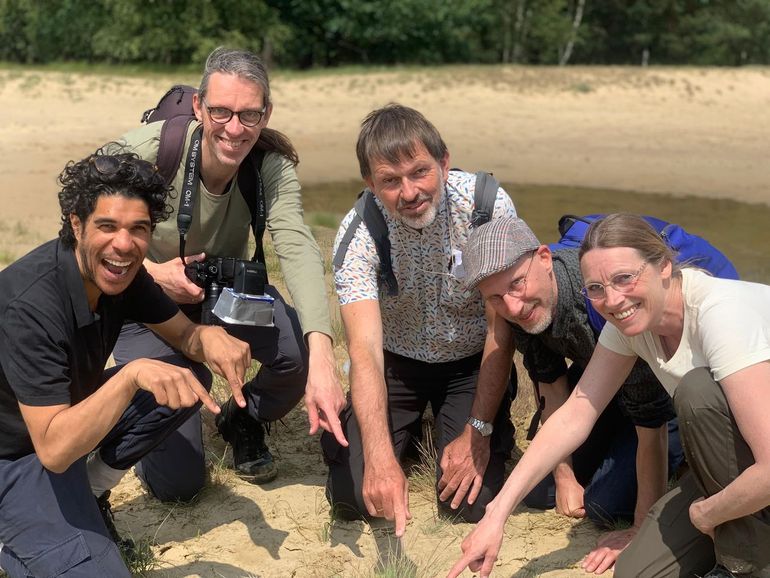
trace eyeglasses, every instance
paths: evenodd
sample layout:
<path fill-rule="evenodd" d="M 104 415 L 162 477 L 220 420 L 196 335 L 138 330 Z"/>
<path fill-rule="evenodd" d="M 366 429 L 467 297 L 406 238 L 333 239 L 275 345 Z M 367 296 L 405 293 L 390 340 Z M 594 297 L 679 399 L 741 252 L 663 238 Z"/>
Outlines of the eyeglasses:
<path fill-rule="evenodd" d="M 581 289 L 581 293 L 591 301 L 601 300 L 606 298 L 606 287 L 611 287 L 616 291 L 623 293 L 628 293 L 636 286 L 639 277 L 647 265 L 645 261 L 640 268 L 635 273 L 619 273 L 613 276 L 607 284 L 598 283 L 598 282 L 588 284 Z"/>
<path fill-rule="evenodd" d="M 523 297 L 526 291 L 527 281 L 528 276 L 531 270 L 533 261 L 537 251 L 533 251 L 525 274 L 512 280 L 505 294 L 514 298 L 519 298 Z M 487 299 L 501 299 L 503 295 L 494 295 Z"/>
<path fill-rule="evenodd" d="M 128 155 L 115 156 L 111 155 L 94 155 L 90 157 L 89 162 L 100 176 L 105 177 L 112 177 L 125 170 L 128 177 L 131 178 L 138 176 L 145 181 L 149 182 L 158 175 L 158 171 L 157 166 L 147 161 Z"/>
<path fill-rule="evenodd" d="M 238 111 L 234 111 L 224 107 L 212 107 L 208 105 L 204 98 L 202 100 L 212 121 L 218 124 L 225 124 L 229 122 L 235 114 L 238 118 L 240 123 L 246 127 L 255 127 L 260 123 L 264 116 L 266 111 L 266 107 L 260 110 L 254 109 Z"/>

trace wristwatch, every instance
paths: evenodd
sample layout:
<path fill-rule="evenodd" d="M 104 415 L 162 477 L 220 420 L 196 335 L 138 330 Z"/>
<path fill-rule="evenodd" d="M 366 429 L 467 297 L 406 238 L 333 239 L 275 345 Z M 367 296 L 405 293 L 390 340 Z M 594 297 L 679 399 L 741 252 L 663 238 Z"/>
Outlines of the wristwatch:
<path fill-rule="evenodd" d="M 488 437 L 492 433 L 493 429 L 493 423 L 483 421 L 471 416 L 468 418 L 467 423 L 473 427 L 484 437 Z"/>

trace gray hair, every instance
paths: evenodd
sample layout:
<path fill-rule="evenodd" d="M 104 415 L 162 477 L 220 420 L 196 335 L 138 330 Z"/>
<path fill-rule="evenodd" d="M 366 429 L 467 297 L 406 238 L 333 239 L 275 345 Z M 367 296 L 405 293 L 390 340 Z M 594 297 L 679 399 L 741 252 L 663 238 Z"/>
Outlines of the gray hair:
<path fill-rule="evenodd" d="M 270 103 L 270 93 L 268 73 L 261 59 L 255 54 L 248 51 L 228 48 L 220 46 L 213 51 L 206 60 L 199 90 L 201 97 L 206 95 L 209 80 L 212 74 L 216 73 L 231 74 L 260 86 L 263 93 L 265 106 Z"/>
<path fill-rule="evenodd" d="M 362 177 L 366 180 L 371 174 L 371 162 L 384 161 L 395 164 L 414 155 L 416 146 L 421 143 L 436 161 L 441 162 L 447 154 L 448 149 L 437 129 L 417 110 L 395 103 L 390 103 L 384 107 L 371 112 L 362 123 L 356 147 L 356 151 Z"/>

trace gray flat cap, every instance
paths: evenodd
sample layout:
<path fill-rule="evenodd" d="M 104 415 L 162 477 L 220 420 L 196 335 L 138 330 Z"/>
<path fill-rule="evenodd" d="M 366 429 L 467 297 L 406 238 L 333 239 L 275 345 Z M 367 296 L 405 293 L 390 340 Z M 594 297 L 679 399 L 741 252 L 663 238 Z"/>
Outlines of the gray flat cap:
<path fill-rule="evenodd" d="M 538 249 L 540 243 L 530 228 L 523 220 L 516 217 L 506 217 L 493 220 L 473 230 L 463 251 L 463 263 L 466 273 L 465 285 L 470 289 L 474 288 L 484 279 L 514 265 L 522 256 L 531 251 Z"/>

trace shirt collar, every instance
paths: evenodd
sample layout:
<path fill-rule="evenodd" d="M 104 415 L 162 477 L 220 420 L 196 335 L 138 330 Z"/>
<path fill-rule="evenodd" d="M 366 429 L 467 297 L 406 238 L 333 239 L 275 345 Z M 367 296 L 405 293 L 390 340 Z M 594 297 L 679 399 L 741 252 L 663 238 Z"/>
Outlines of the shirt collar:
<path fill-rule="evenodd" d="M 78 328 L 88 325 L 94 321 L 94 316 L 90 310 L 85 287 L 80 271 L 74 251 L 63 246 L 61 241 L 57 241 L 57 261 L 64 276 L 64 281 L 66 289 L 71 301 Z"/>

